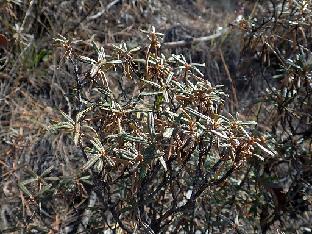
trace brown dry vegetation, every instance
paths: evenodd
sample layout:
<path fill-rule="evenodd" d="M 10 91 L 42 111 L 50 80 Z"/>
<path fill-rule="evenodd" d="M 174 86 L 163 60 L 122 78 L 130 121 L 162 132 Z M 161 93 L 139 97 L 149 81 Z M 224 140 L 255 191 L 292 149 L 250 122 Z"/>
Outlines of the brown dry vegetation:
<path fill-rule="evenodd" d="M 257 233 L 311 233 L 312 172 L 311 167 L 311 95 L 311 26 L 312 6 L 309 1 L 281 0 L 274 1 L 144 0 L 80 1 L 5 0 L 0 2 L 0 218 L 0 233 L 102 233 L 106 230 L 118 233 Z M 163 84 L 160 77 L 174 70 L 175 79 L 188 89 L 191 81 L 198 90 L 188 95 L 168 84 L 168 96 L 174 100 L 168 104 L 157 94 L 154 99 L 148 96 L 137 102 L 138 96 Z M 95 60 L 102 46 L 111 61 L 123 60 L 103 68 L 108 78 L 108 85 L 99 82 L 101 74 L 92 75 L 89 57 Z M 130 109 L 125 103 L 131 99 L 132 108 L 147 108 L 153 103 L 153 111 L 139 114 L 120 112 L 101 104 L 104 99 Z M 98 150 L 100 144 L 113 156 L 108 162 L 101 157 L 102 164 L 92 160 L 92 146 Z M 142 47 L 129 58 L 113 46 L 125 42 L 128 48 Z M 107 140 L 107 135 L 118 135 L 120 126 L 128 133 L 127 137 L 116 141 Z M 158 40 L 162 47 L 158 48 L 147 38 L 155 36 L 152 26 L 163 35 Z M 118 158 L 120 152 L 140 151 L 134 160 Z M 167 108 L 186 119 L 182 121 L 163 115 Z M 146 151 L 155 151 L 152 155 L 164 155 L 156 159 L 145 158 Z M 203 124 L 203 115 L 214 120 L 213 126 Z M 205 63 L 198 73 L 188 65 Z M 146 60 L 149 55 L 152 62 L 149 67 L 136 61 Z M 143 138 L 155 143 L 155 149 L 143 144 Z M 93 128 L 78 133 L 77 124 Z M 206 126 L 203 136 L 196 136 L 202 124 Z M 178 58 L 171 58 L 170 54 L 184 54 L 185 60 Z M 170 129 L 175 129 L 170 137 L 163 137 Z M 74 118 L 83 112 L 81 123 Z M 111 93 L 99 92 L 109 87 Z M 126 70 L 129 64 L 133 66 L 131 71 Z M 185 69 L 190 69 L 189 75 L 185 75 Z M 217 35 L 212 39 L 203 37 Z M 178 42 L 184 41 L 181 47 Z"/>

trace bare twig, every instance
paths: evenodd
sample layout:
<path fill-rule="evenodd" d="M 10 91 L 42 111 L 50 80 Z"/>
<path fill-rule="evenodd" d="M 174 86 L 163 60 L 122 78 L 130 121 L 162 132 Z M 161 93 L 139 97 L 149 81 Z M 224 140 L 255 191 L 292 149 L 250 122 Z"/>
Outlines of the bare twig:
<path fill-rule="evenodd" d="M 238 101 L 237 97 L 235 81 L 232 78 L 229 70 L 224 58 L 223 52 L 222 51 L 220 47 L 219 51 L 223 65 L 228 79 L 229 79 L 231 86 L 232 95 L 233 95 L 235 110 L 238 106 Z M 232 110 L 233 112 L 233 107 Z"/>
<path fill-rule="evenodd" d="M 209 41 L 217 38 L 223 35 L 228 32 L 228 28 L 225 28 L 225 29 L 218 32 L 214 34 L 207 36 L 196 38 L 191 38 L 187 40 L 176 41 L 172 42 L 166 42 L 162 44 L 163 47 L 168 48 L 182 47 L 185 46 L 192 44 L 196 44 L 197 43 Z"/>
<path fill-rule="evenodd" d="M 92 20 L 96 19 L 100 17 L 112 7 L 120 2 L 122 0 L 115 0 L 110 3 L 103 9 L 96 14 L 91 16 L 87 17 L 88 20 Z"/>
<path fill-rule="evenodd" d="M 92 191 L 89 198 L 89 202 L 88 207 L 84 212 L 81 222 L 81 224 L 79 226 L 78 233 L 83 233 L 83 232 L 87 226 L 89 222 L 92 215 L 92 211 L 91 210 L 94 206 L 97 199 L 97 196 L 95 192 L 93 191 Z"/>
<path fill-rule="evenodd" d="M 34 20 L 33 12 L 38 2 L 38 0 L 31 0 L 27 11 L 23 20 L 22 25 L 21 27 L 24 33 L 28 33 L 29 29 L 30 30 L 32 23 Z"/>

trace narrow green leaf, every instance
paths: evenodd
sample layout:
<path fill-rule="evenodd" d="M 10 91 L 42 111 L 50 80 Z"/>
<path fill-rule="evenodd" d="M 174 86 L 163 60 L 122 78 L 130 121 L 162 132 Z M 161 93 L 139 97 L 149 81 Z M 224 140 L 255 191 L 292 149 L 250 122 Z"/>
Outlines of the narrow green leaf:
<path fill-rule="evenodd" d="M 101 172 L 103 170 L 103 166 L 104 166 L 103 160 L 98 160 L 95 165 L 94 168 L 97 172 Z"/>
<path fill-rule="evenodd" d="M 80 122 L 76 122 L 75 127 L 74 138 L 74 142 L 75 146 L 77 146 L 79 142 L 80 136 L 80 131 L 81 127 Z"/>
<path fill-rule="evenodd" d="M 138 95 L 141 96 L 154 96 L 164 93 L 161 91 L 157 91 L 159 92 L 142 92 Z"/>
<path fill-rule="evenodd" d="M 135 154 L 127 150 L 121 149 L 114 149 L 114 152 L 120 155 L 121 157 L 131 160 L 135 159 L 137 156 L 137 154 Z"/>
<path fill-rule="evenodd" d="M 96 61 L 88 57 L 84 56 L 79 56 L 79 59 L 83 62 L 85 62 L 91 64 L 95 64 L 96 62 Z"/>
<path fill-rule="evenodd" d="M 215 130 L 211 130 L 211 132 L 212 132 L 218 136 L 225 139 L 229 139 L 227 135 L 226 137 L 226 135 L 219 132 Z"/>
<path fill-rule="evenodd" d="M 70 123 L 73 125 L 74 125 L 75 121 L 68 115 L 62 111 L 60 109 L 60 112 L 65 119 Z"/>
<path fill-rule="evenodd" d="M 94 104 L 84 110 L 79 112 L 78 113 L 76 116 L 76 122 L 81 120 L 82 116 L 83 117 L 89 112 L 97 105 Z"/>
<path fill-rule="evenodd" d="M 166 163 L 162 155 L 161 157 L 160 155 L 159 160 L 165 171 L 167 171 L 167 168 Z"/>
<path fill-rule="evenodd" d="M 171 82 L 174 75 L 174 73 L 170 72 L 166 80 L 166 84 L 169 84 Z"/>
<path fill-rule="evenodd" d="M 266 148 L 257 142 L 256 141 L 256 145 L 263 151 L 271 156 L 275 156 L 275 153 Z"/>
<path fill-rule="evenodd" d="M 45 177 L 44 180 L 49 181 L 57 181 L 61 179 L 58 177 Z"/>
<path fill-rule="evenodd" d="M 151 111 L 149 114 L 148 112 L 148 122 L 149 132 L 152 137 L 156 136 L 155 135 L 155 131 L 154 120 L 154 115 Z"/>
<path fill-rule="evenodd" d="M 142 143 L 148 143 L 147 140 L 143 139 L 145 138 L 140 137 L 136 137 L 129 134 L 122 134 L 123 139 L 128 141 Z"/>
<path fill-rule="evenodd" d="M 51 188 L 52 188 L 52 184 L 48 184 L 44 186 L 43 187 L 39 192 L 39 196 L 40 195 L 50 190 L 51 191 L 52 191 Z"/>
<path fill-rule="evenodd" d="M 166 128 L 166 129 L 163 133 L 163 137 L 166 138 L 171 138 L 174 128 Z"/>
<path fill-rule="evenodd" d="M 106 62 L 108 64 L 120 64 L 124 62 L 121 60 L 114 60 Z"/>
<path fill-rule="evenodd" d="M 142 48 L 140 46 L 136 46 L 138 47 L 135 47 L 129 50 L 129 53 L 133 53 L 138 51 Z"/>
<path fill-rule="evenodd" d="M 105 151 L 105 150 L 102 145 L 101 140 L 100 142 L 99 138 L 93 138 L 93 140 L 90 140 L 91 142 L 95 147 L 98 151 L 98 152 L 102 152 Z"/>
<path fill-rule="evenodd" d="M 91 167 L 101 158 L 101 154 L 96 154 L 92 155 L 92 157 L 83 165 L 82 169 L 83 171 L 87 170 Z"/>
<path fill-rule="evenodd" d="M 18 187 L 22 190 L 23 193 L 32 198 L 33 197 L 31 193 L 30 192 L 23 183 L 18 183 Z"/>
<path fill-rule="evenodd" d="M 209 121 L 211 121 L 211 118 L 197 111 L 192 109 L 193 108 L 188 107 L 184 108 L 190 113 L 198 117 L 205 119 Z"/>
<path fill-rule="evenodd" d="M 141 80 L 146 83 L 151 85 L 152 86 L 156 87 L 160 89 L 161 87 L 162 86 L 154 82 L 148 80 L 142 79 Z"/>
<path fill-rule="evenodd" d="M 54 168 L 53 164 L 52 166 L 51 166 L 42 172 L 41 177 L 44 177 L 50 173 L 51 173 L 51 172 Z"/>
<path fill-rule="evenodd" d="M 27 179 L 21 182 L 21 184 L 26 185 L 37 181 L 37 177 L 35 178 L 33 178 Z"/>

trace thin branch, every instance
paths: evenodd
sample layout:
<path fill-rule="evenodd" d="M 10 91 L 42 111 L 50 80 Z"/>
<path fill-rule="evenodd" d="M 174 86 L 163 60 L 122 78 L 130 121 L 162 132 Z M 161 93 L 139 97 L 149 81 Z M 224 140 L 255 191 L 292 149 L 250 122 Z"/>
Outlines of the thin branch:
<path fill-rule="evenodd" d="M 170 48 L 183 47 L 185 46 L 194 44 L 202 42 L 210 41 L 220 37 L 228 32 L 229 29 L 227 28 L 224 29 L 212 35 L 196 38 L 191 38 L 187 40 L 176 41 L 172 42 L 166 42 L 162 44 L 162 47 L 165 48 Z"/>
<path fill-rule="evenodd" d="M 115 0 L 110 3 L 103 9 L 96 14 L 91 16 L 89 16 L 88 15 L 87 20 L 92 20 L 96 19 L 100 17 L 112 7 L 122 1 L 120 0 Z"/>

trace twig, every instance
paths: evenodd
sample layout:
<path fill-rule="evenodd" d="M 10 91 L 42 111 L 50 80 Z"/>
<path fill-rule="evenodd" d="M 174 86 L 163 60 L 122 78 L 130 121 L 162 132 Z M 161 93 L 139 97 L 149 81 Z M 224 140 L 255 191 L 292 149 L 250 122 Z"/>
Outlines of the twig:
<path fill-rule="evenodd" d="M 30 20 L 31 17 L 34 18 L 33 13 L 34 10 L 36 5 L 37 5 L 38 0 L 34 0 L 30 1 L 30 2 L 29 6 L 27 10 L 21 26 L 22 30 L 24 33 L 28 33 L 29 29 L 30 30 L 33 20 L 34 19 Z"/>
<path fill-rule="evenodd" d="M 166 42 L 162 44 L 162 47 L 167 48 L 183 47 L 184 46 L 197 43 L 209 41 L 217 38 L 223 35 L 228 32 L 228 28 L 225 28 L 225 29 L 218 32 L 212 35 L 196 38 L 191 38 L 187 40 L 176 41 L 172 42 Z"/>
<path fill-rule="evenodd" d="M 90 219 L 92 215 L 92 211 L 91 210 L 94 206 L 97 199 L 97 196 L 95 192 L 93 191 L 92 191 L 89 198 L 89 202 L 88 206 L 84 212 L 82 217 L 81 224 L 80 224 L 78 229 L 78 233 L 83 233 L 88 224 Z"/>
<path fill-rule="evenodd" d="M 203 42 L 209 41 L 217 38 L 223 35 L 227 32 L 228 32 L 228 27 L 220 32 L 218 32 L 215 34 L 207 36 L 196 38 L 190 38 L 186 40 L 177 41 L 171 42 L 166 42 L 161 44 L 162 48 L 172 48 L 181 47 L 198 43 Z M 105 49 L 110 49 L 114 48 L 115 43 L 106 43 L 102 45 Z"/>
<path fill-rule="evenodd" d="M 84 22 L 95 8 L 97 4 L 97 1 L 93 1 L 93 2 L 86 14 L 80 18 L 82 19 L 79 20 L 79 22 L 75 23 L 74 26 L 66 30 L 63 34 L 65 35 L 70 32 L 75 31 L 80 25 L 80 24 Z"/>
<path fill-rule="evenodd" d="M 89 16 L 88 15 L 87 20 L 93 20 L 101 16 L 106 12 L 113 6 L 119 3 L 122 0 L 115 0 L 110 3 L 103 9 L 96 14 L 91 16 Z"/>
<path fill-rule="evenodd" d="M 77 61 L 70 57 L 71 63 L 73 64 L 74 68 L 74 72 L 76 84 L 77 93 L 78 103 L 77 111 L 80 112 L 83 108 L 82 93 L 81 95 L 82 89 L 81 79 L 79 73 L 79 69 Z"/>
<path fill-rule="evenodd" d="M 222 51 L 220 47 L 219 51 L 223 65 L 228 79 L 229 79 L 231 86 L 232 93 L 234 101 L 235 109 L 238 107 L 238 102 L 236 90 L 235 83 L 231 76 L 230 72 L 224 58 L 223 52 Z M 232 110 L 233 112 L 233 107 Z"/>

